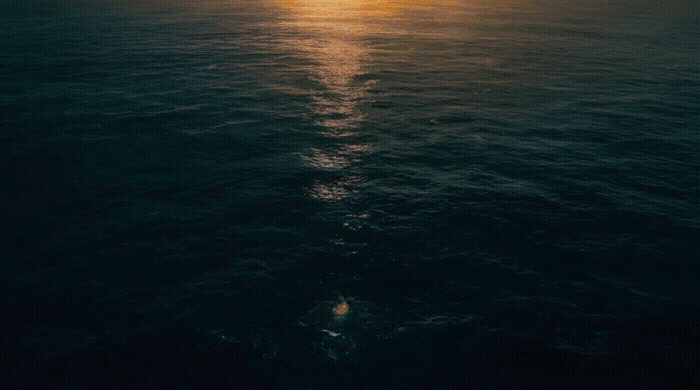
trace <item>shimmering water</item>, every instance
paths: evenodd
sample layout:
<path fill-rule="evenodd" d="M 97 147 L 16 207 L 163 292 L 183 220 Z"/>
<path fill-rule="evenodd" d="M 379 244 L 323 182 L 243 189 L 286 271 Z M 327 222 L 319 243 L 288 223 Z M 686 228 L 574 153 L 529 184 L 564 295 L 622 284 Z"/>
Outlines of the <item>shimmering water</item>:
<path fill-rule="evenodd" d="M 0 132 L 3 359 L 7 388 L 350 388 L 700 388 L 700 306 L 698 290 L 700 239 L 700 13 L 698 2 L 475 0 L 279 0 L 133 1 L 12 2 L 0 15 Z"/>

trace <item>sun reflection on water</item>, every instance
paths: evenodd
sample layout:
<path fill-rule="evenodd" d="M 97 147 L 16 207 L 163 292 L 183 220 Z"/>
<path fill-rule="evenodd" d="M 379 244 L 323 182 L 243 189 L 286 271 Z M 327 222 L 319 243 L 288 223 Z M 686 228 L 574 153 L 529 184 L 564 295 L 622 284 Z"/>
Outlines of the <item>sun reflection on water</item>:
<path fill-rule="evenodd" d="M 358 192 L 357 185 L 364 181 L 362 178 L 355 176 L 346 176 L 342 178 L 331 182 L 323 181 L 317 181 L 311 188 L 307 190 L 307 194 L 311 197 L 318 200 L 326 202 L 337 202 L 342 201 L 354 194 Z"/>
<path fill-rule="evenodd" d="M 365 41 L 368 33 L 378 26 L 370 21 L 393 12 L 396 2 L 318 0 L 294 0 L 288 1 L 270 0 L 282 13 L 280 20 L 281 26 L 289 31 L 281 45 L 286 50 L 292 50 L 304 58 L 307 65 L 304 69 L 309 79 L 317 85 L 307 89 L 308 108 L 313 124 L 318 127 L 320 136 L 337 140 L 329 146 L 300 151 L 299 157 L 310 166 L 323 171 L 332 171 L 338 174 L 334 179 L 319 179 L 305 192 L 309 197 L 324 202 L 335 203 L 344 201 L 358 192 L 358 184 L 365 180 L 356 168 L 362 164 L 361 156 L 371 150 L 370 145 L 354 142 L 356 134 L 367 117 L 362 107 L 369 101 L 368 91 L 377 81 L 359 78 L 366 72 L 370 59 L 370 52 Z"/>
<path fill-rule="evenodd" d="M 315 123 L 325 128 L 324 135 L 335 137 L 342 137 L 353 135 L 352 129 L 356 128 L 364 119 L 364 115 L 358 105 L 367 99 L 367 87 L 372 81 L 358 81 L 356 77 L 362 74 L 369 55 L 368 49 L 362 40 L 366 34 L 366 20 L 356 13 L 345 12 L 351 9 L 357 9 L 357 2 L 316 1 L 293 1 L 279 3 L 287 13 L 287 24 L 299 33 L 297 36 L 290 36 L 288 46 L 293 47 L 310 60 L 313 65 L 308 68 L 308 77 L 323 87 L 310 92 L 310 110 L 316 118 Z"/>

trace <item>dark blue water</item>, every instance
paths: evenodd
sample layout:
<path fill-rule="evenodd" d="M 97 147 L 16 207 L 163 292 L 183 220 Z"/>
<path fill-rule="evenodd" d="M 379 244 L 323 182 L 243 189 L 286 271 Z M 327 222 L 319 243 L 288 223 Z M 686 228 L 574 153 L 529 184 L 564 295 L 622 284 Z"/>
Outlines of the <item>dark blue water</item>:
<path fill-rule="evenodd" d="M 0 139 L 2 267 L 3 381 L 11 388 L 258 388 L 295 389 L 524 388 L 688 389 L 700 387 L 700 50 L 700 9 L 697 1 L 526 1 L 212 0 L 195 2 L 135 1 L 35 2 L 4 4 L 0 19 Z"/>

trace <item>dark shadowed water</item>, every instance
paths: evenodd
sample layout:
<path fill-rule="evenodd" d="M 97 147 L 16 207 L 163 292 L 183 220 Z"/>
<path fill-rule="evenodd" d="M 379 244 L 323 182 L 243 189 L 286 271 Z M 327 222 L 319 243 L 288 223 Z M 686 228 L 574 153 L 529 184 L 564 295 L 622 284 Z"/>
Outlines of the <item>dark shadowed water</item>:
<path fill-rule="evenodd" d="M 685 389 L 700 388 L 700 7 L 698 1 L 367 0 L 83 1 L 3 3 L 0 15 L 0 101 L 2 382 L 10 389 L 49 388 L 495 389 Z"/>

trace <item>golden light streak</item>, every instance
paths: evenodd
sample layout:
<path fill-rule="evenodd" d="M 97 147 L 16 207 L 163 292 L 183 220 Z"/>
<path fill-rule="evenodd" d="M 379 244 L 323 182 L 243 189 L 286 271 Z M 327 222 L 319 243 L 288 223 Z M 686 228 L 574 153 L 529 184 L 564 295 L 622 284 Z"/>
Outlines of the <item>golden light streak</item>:
<path fill-rule="evenodd" d="M 354 137 L 367 115 L 363 108 L 372 100 L 369 91 L 376 86 L 377 80 L 364 77 L 372 65 L 372 50 L 369 46 L 368 37 L 385 34 L 396 28 L 396 23 L 390 23 L 389 18 L 402 18 L 402 11 L 414 12 L 437 5 L 453 4 L 450 0 L 266 0 L 266 3 L 278 11 L 277 28 L 284 32 L 277 43 L 281 52 L 292 52 L 308 60 L 302 70 L 306 72 L 310 80 L 319 84 L 301 92 L 309 97 L 309 110 L 324 136 L 333 138 Z M 350 149 L 312 149 L 307 153 L 301 154 L 301 158 L 318 169 L 342 172 L 351 169 L 358 155 L 369 150 L 369 145 L 352 145 Z M 358 191 L 357 184 L 363 181 L 362 177 L 347 175 L 334 181 L 319 181 L 305 191 L 310 197 L 325 202 L 341 202 Z M 336 316 L 344 316 L 349 310 L 348 302 L 341 302 L 332 309 Z"/>
<path fill-rule="evenodd" d="M 320 16 L 359 14 L 379 16 L 385 16 L 406 8 L 418 9 L 435 6 L 454 5 L 459 2 L 455 0 L 270 0 L 268 1 L 282 8 L 300 10 L 308 14 L 312 14 Z"/>

